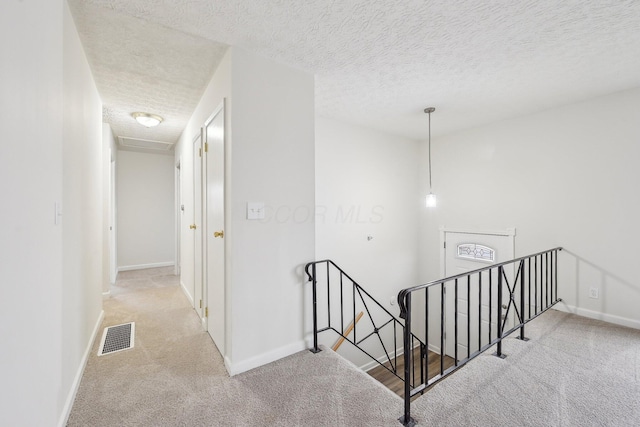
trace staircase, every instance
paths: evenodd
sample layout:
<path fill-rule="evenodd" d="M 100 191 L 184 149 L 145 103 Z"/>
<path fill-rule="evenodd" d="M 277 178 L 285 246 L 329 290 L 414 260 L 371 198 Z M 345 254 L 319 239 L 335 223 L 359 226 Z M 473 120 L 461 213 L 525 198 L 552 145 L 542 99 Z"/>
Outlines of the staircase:
<path fill-rule="evenodd" d="M 393 315 L 343 270 L 331 260 L 323 260 L 307 264 L 305 270 L 313 287 L 313 317 L 314 343 L 312 352 L 321 352 L 318 337 L 325 332 L 333 332 L 333 336 L 339 339 L 337 344 L 348 343 L 360 353 L 370 362 L 365 365 L 365 369 L 375 368 L 385 371 L 387 375 L 404 382 L 403 350 L 404 322 Z M 418 351 L 419 360 L 427 360 L 427 346 L 417 335 L 411 334 L 412 348 Z M 417 376 L 416 381 L 423 381 L 426 368 L 423 363 L 418 363 L 414 369 Z"/>
<path fill-rule="evenodd" d="M 406 426 L 413 426 L 417 423 L 411 417 L 411 401 L 435 384 L 490 348 L 496 348 L 495 355 L 504 359 L 502 340 L 514 332 L 519 331 L 519 339 L 526 341 L 525 325 L 562 300 L 558 296 L 558 253 L 563 249 L 559 247 L 399 291 L 400 320 L 395 317 L 331 260 L 316 261 L 306 265 L 305 270 L 312 285 L 313 301 L 313 328 L 314 342 L 312 352 L 320 352 L 318 334 L 331 331 L 370 359 L 370 364 L 390 378 L 401 380 L 403 388 L 404 412 L 398 421 Z M 362 322 L 354 321 L 361 310 L 364 314 Z"/>

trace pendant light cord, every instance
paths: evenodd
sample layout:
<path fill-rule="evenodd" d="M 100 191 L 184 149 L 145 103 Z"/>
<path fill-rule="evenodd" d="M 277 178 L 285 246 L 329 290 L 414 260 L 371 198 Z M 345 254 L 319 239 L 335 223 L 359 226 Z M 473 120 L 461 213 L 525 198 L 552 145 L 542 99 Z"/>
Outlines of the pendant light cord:
<path fill-rule="evenodd" d="M 429 173 L 429 181 L 430 187 L 429 185 L 430 194 L 432 191 L 432 178 L 431 157 L 431 112 L 429 112 L 428 115 L 428 151 Z"/>

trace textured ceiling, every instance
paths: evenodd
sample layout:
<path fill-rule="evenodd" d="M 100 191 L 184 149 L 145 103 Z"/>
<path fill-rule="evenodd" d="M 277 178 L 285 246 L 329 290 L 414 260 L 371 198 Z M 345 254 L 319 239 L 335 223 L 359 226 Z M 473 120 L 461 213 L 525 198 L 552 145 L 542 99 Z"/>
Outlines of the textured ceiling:
<path fill-rule="evenodd" d="M 176 143 L 216 68 L 228 46 L 151 22 L 116 12 L 82 0 L 71 0 L 70 5 L 95 81 L 103 102 L 103 120 L 109 123 L 117 136 Z M 156 128 L 146 128 L 135 121 L 130 113 L 139 111 L 160 115 L 165 120 Z"/>
<path fill-rule="evenodd" d="M 421 0 L 261 0 L 70 0 L 105 106 L 105 114 L 116 132 L 135 132 L 134 127 L 125 127 L 124 106 L 177 118 L 161 127 L 175 127 L 174 139 L 196 104 L 187 101 L 199 97 L 227 45 L 238 46 L 316 74 L 316 105 L 318 114 L 422 140 L 426 134 L 425 106 L 437 107 L 431 121 L 435 135 L 522 115 L 640 85 L 640 0 L 537 0 L 533 1 Z M 152 52 L 140 51 L 132 41 L 151 39 Z M 208 61 L 201 75 L 189 65 L 204 56 Z"/>

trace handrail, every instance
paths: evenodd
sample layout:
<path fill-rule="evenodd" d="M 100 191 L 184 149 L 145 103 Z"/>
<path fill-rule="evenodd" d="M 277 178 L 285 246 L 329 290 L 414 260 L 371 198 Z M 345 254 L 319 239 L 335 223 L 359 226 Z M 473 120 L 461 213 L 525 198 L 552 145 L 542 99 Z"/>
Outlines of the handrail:
<path fill-rule="evenodd" d="M 361 319 L 364 314 L 364 312 L 360 311 L 356 317 L 355 320 L 350 323 L 346 329 L 343 334 L 344 336 L 348 336 L 352 331 L 354 328 L 356 323 Z M 341 336 L 336 342 L 332 348 L 333 351 L 337 351 L 342 344 L 345 340 L 345 338 Z"/>
<path fill-rule="evenodd" d="M 314 340 L 312 352 L 316 353 L 321 351 L 318 344 L 318 334 L 330 330 L 334 331 L 342 341 L 347 341 L 356 347 L 379 365 L 383 367 L 400 379 L 404 381 L 404 377 L 398 371 L 399 349 L 405 348 L 399 342 L 399 338 L 404 336 L 404 326 L 401 320 L 397 318 L 364 289 L 332 260 L 327 259 L 319 261 L 311 262 L 305 266 L 305 271 L 313 287 L 313 328 Z M 378 340 L 378 350 L 383 353 L 384 364 L 369 351 L 362 347 L 362 343 L 375 336 Z M 411 351 L 415 348 L 419 348 L 421 360 L 425 359 L 428 346 L 414 334 L 410 334 L 409 338 Z M 357 322 L 361 315 L 356 315 L 356 305 L 360 306 L 367 315 L 372 331 L 365 331 L 362 338 L 362 327 Z M 319 296 L 319 291 L 323 291 L 327 306 L 321 312 L 326 318 L 326 326 L 319 327 L 319 315 L 321 310 L 318 306 Z M 412 383 L 418 379 L 423 382 L 425 370 L 421 362 L 419 370 L 412 366 Z M 319 270 L 326 264 L 326 281 L 319 283 Z M 389 343 L 380 333 L 384 331 L 391 335 L 390 327 L 393 329 L 393 343 Z M 352 328 L 345 330 L 345 318 L 352 319 Z M 331 267 L 335 276 L 339 277 L 339 284 L 331 281 Z M 340 325 L 334 326 L 336 315 L 339 314 Z M 334 306 L 339 302 L 339 307 Z M 372 313 L 375 307 L 376 313 Z"/>
<path fill-rule="evenodd" d="M 545 251 L 543 251 L 530 255 L 517 258 L 507 261 L 490 265 L 483 268 L 478 269 L 452 276 L 448 276 L 447 278 L 432 281 L 425 284 L 419 285 L 401 290 L 398 294 L 397 299 L 400 309 L 400 318 L 405 318 L 405 314 L 406 312 L 405 307 L 402 301 L 407 293 L 417 291 L 429 287 L 437 285 L 444 281 L 451 281 L 457 279 L 466 277 L 471 274 L 479 273 L 517 262 L 526 259 L 542 255 L 551 251 L 561 251 L 563 247 L 558 247 Z"/>
<path fill-rule="evenodd" d="M 440 381 L 491 347 L 496 346 L 495 355 L 502 358 L 507 357 L 502 352 L 502 339 L 519 329 L 520 333 L 518 338 L 524 341 L 528 340 L 525 336 L 525 325 L 562 300 L 558 296 L 558 253 L 563 248 L 557 247 L 552 249 L 437 280 L 424 284 L 401 290 L 397 298 L 400 309 L 400 316 L 405 322 L 403 342 L 404 352 L 404 414 L 398 419 L 404 426 L 413 426 L 417 423 L 411 417 L 411 397 L 424 392 L 426 388 Z M 424 343 L 429 344 L 430 327 L 429 323 L 430 297 L 434 292 L 440 300 L 439 308 L 440 316 L 439 333 L 441 360 L 439 373 L 430 379 L 428 370 L 421 384 L 409 381 L 412 376 L 412 351 L 406 351 L 412 347 L 412 296 L 416 294 L 422 297 L 419 301 L 424 301 Z M 453 329 L 453 354 L 454 366 L 444 370 L 445 341 L 446 331 Z M 460 288 L 466 277 L 466 311 L 459 310 Z M 505 271 L 505 266 L 517 265 L 517 272 L 511 282 Z M 471 320 L 473 316 L 471 304 L 473 298 L 477 304 L 476 317 L 472 328 Z M 512 306 L 516 324 L 506 330 Z M 466 347 L 467 358 L 459 358 L 459 346 Z M 453 312 L 445 316 L 448 301 L 453 305 Z M 466 333 L 466 342 L 460 343 L 460 332 Z M 459 317 L 466 317 L 466 324 L 460 325 Z M 483 277 L 488 280 L 488 288 L 483 286 Z M 497 279 L 497 287 L 493 285 L 494 271 Z M 447 296 L 447 289 L 453 291 L 453 302 L 451 295 Z M 489 315 L 483 319 L 483 306 Z M 473 344 L 470 337 L 477 332 Z M 472 294 L 472 277 L 474 281 Z"/>

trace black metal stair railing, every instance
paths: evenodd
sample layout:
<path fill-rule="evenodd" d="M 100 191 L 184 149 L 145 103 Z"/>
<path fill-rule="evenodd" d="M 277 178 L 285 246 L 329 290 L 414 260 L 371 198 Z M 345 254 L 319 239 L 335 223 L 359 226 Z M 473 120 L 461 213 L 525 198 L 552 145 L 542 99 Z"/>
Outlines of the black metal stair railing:
<path fill-rule="evenodd" d="M 519 339 L 526 341 L 525 325 L 562 300 L 558 296 L 558 253 L 563 249 L 559 247 L 549 250 L 402 290 L 398 295 L 398 302 L 401 310 L 400 317 L 404 319 L 404 367 L 412 367 L 412 352 L 406 350 L 411 348 L 414 337 L 412 330 L 414 321 L 422 330 L 423 342 L 439 341 L 440 353 L 453 357 L 453 366 L 445 369 L 441 359 L 439 372 L 430 373 L 427 366 L 421 382 L 404 381 L 404 414 L 398 419 L 404 426 L 413 426 L 417 423 L 411 417 L 411 399 L 464 365 L 491 347 L 496 346 L 496 356 L 503 358 L 502 340 L 519 329 Z M 405 368 L 404 379 L 414 378 L 410 368 Z"/>
<path fill-rule="evenodd" d="M 365 354 L 378 365 L 382 366 L 402 381 L 406 378 L 398 364 L 405 347 L 403 346 L 404 328 L 403 322 L 392 314 L 346 273 L 330 259 L 308 263 L 305 268 L 309 280 L 312 284 L 313 304 L 313 347 L 312 352 L 319 352 L 318 334 L 331 330 Z M 424 362 L 410 368 L 410 383 L 416 384 L 425 382 L 426 368 Z M 412 350 L 419 349 L 421 361 L 426 360 L 427 350 L 426 344 L 414 334 L 410 334 L 408 347 Z M 355 314 L 360 311 L 364 312 L 366 321 L 357 323 Z M 350 332 L 344 331 L 347 324 Z"/>

